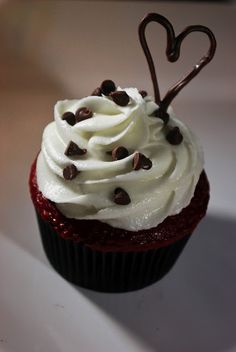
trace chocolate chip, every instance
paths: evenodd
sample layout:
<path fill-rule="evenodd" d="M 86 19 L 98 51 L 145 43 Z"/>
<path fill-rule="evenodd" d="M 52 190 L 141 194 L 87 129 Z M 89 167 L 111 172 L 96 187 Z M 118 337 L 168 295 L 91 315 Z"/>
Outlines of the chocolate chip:
<path fill-rule="evenodd" d="M 64 153 L 67 156 L 75 156 L 82 155 L 86 154 L 87 150 L 85 149 L 81 149 L 77 144 L 72 141 L 71 140 L 67 147 Z"/>
<path fill-rule="evenodd" d="M 146 170 L 148 170 L 152 168 L 152 161 L 150 159 L 143 155 L 142 160 L 142 168 Z"/>
<path fill-rule="evenodd" d="M 112 151 L 112 156 L 113 160 L 118 160 L 126 158 L 129 154 L 128 150 L 124 147 L 123 146 L 119 146 L 115 148 Z"/>
<path fill-rule="evenodd" d="M 124 106 L 128 105 L 130 99 L 128 95 L 125 91 L 118 91 L 110 93 L 110 95 L 113 100 L 116 104 L 120 106 Z"/>
<path fill-rule="evenodd" d="M 160 108 L 159 108 L 153 112 L 151 116 L 154 116 L 159 118 L 163 120 L 164 124 L 167 124 L 169 120 L 169 114 L 165 111 Z"/>
<path fill-rule="evenodd" d="M 183 136 L 180 131 L 179 127 L 172 127 L 174 128 L 170 129 L 166 136 L 167 141 L 171 144 L 174 145 L 179 145 L 183 140 Z"/>
<path fill-rule="evenodd" d="M 97 87 L 92 93 L 91 95 L 94 96 L 102 96 L 102 91 L 100 87 Z"/>
<path fill-rule="evenodd" d="M 121 188 L 116 188 L 114 192 L 114 202 L 119 205 L 126 205 L 130 203 L 131 201 L 131 200 L 127 192 Z"/>
<path fill-rule="evenodd" d="M 107 96 L 108 95 L 112 92 L 114 92 L 116 89 L 115 83 L 111 80 L 104 80 L 101 85 L 100 88 L 101 88 L 101 92 L 105 95 Z"/>
<path fill-rule="evenodd" d="M 68 124 L 72 126 L 75 125 L 76 121 L 75 116 L 72 112 L 65 112 L 62 116 L 62 120 L 65 120 Z"/>
<path fill-rule="evenodd" d="M 82 107 L 77 110 L 75 114 L 76 122 L 79 122 L 92 117 L 93 116 L 93 112 L 88 108 L 86 107 Z"/>
<path fill-rule="evenodd" d="M 71 180 L 75 178 L 78 174 L 79 172 L 76 167 L 75 165 L 71 164 L 69 165 L 63 169 L 63 177 L 67 180 Z"/>
<path fill-rule="evenodd" d="M 137 151 L 134 155 L 133 162 L 133 168 L 134 170 L 138 170 L 141 169 L 141 158 L 142 160 L 141 156 L 142 154 L 138 152 Z"/>
<path fill-rule="evenodd" d="M 134 155 L 133 162 L 133 168 L 134 170 L 138 170 L 142 168 L 142 169 L 149 170 L 152 166 L 152 161 L 143 154 L 138 152 L 137 151 Z"/>
<path fill-rule="evenodd" d="M 141 91 L 140 89 L 139 94 L 144 98 L 148 95 L 146 91 L 142 90 Z"/>

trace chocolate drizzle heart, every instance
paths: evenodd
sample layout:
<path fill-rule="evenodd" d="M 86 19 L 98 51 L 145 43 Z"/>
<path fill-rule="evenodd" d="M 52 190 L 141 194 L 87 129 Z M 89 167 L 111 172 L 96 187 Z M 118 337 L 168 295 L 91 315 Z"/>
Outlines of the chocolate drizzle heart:
<path fill-rule="evenodd" d="M 155 100 L 162 110 L 162 111 L 166 112 L 170 104 L 177 94 L 199 73 L 201 69 L 211 61 L 214 56 L 216 48 L 216 40 L 214 35 L 210 29 L 204 26 L 200 25 L 192 25 L 185 28 L 180 34 L 176 36 L 172 25 L 164 16 L 154 13 L 150 13 L 142 20 L 139 26 L 139 36 L 140 42 L 147 60 L 153 84 L 154 90 Z M 195 32 L 201 32 L 207 35 L 210 42 L 209 50 L 206 55 L 201 58 L 199 62 L 195 65 L 191 71 L 169 89 L 163 99 L 161 99 L 160 94 L 158 83 L 156 75 L 154 63 L 152 58 L 151 53 L 147 44 L 145 33 L 146 27 L 150 22 L 156 22 L 162 25 L 166 29 L 167 35 L 167 44 L 166 53 L 167 59 L 171 62 L 176 62 L 180 55 L 180 51 L 181 45 L 183 41 L 190 33 Z"/>

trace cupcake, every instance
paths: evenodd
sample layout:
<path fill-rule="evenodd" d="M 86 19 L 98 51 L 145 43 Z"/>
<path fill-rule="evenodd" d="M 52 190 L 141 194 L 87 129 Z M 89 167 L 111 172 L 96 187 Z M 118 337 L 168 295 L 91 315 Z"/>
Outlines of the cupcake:
<path fill-rule="evenodd" d="M 106 80 L 89 96 L 76 100 L 66 100 L 57 102 L 54 109 L 54 120 L 44 129 L 41 149 L 31 168 L 29 181 L 32 200 L 35 208 L 44 249 L 51 264 L 65 279 L 77 285 L 95 290 L 107 292 L 123 292 L 142 288 L 162 278 L 173 266 L 197 225 L 206 212 L 209 198 L 209 185 L 204 168 L 203 152 L 198 140 L 190 129 L 177 118 L 169 104 L 164 104 L 165 100 L 154 100 L 144 91 L 133 88 L 120 88 L 111 80 Z"/>

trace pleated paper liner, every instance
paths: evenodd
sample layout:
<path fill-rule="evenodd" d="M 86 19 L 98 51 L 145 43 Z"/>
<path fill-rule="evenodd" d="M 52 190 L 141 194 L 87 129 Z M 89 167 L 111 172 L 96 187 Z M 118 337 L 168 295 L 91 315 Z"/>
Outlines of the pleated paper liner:
<path fill-rule="evenodd" d="M 48 222 L 44 220 L 36 212 L 43 246 L 47 256 L 51 264 L 57 272 L 70 282 L 79 286 L 98 291 L 105 292 L 125 292 L 140 289 L 153 283 L 159 280 L 166 274 L 167 274 L 174 264 L 182 251 L 190 236 L 186 236 L 174 243 L 158 249 L 136 252 L 132 251 L 128 252 L 105 252 L 93 250 L 87 246 L 69 239 L 69 240 L 62 238 L 51 226 Z"/>

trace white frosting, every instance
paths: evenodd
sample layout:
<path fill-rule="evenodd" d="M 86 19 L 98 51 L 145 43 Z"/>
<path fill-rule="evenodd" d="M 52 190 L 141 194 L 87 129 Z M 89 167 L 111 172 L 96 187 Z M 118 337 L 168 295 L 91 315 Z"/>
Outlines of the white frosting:
<path fill-rule="evenodd" d="M 176 214 L 189 204 L 203 168 L 203 153 L 196 138 L 190 130 L 174 116 L 173 109 L 169 108 L 170 120 L 167 126 L 178 126 L 183 136 L 183 142 L 179 145 L 172 145 L 165 139 L 166 129 L 161 119 L 149 116 L 158 106 L 147 96 L 144 100 L 135 88 L 124 89 L 130 97 L 130 103 L 124 107 L 118 106 L 108 97 L 89 96 L 80 100 L 71 100 L 59 101 L 55 106 L 55 120 L 46 127 L 43 134 L 42 148 L 37 161 L 37 180 L 39 189 L 45 197 L 56 203 L 59 210 L 67 217 L 79 219 L 96 219 L 116 227 L 134 231 L 155 227 L 164 220 L 167 216 Z M 71 126 L 61 118 L 62 114 L 67 111 L 75 112 L 79 107 L 89 107 L 93 112 L 93 117 Z M 137 171 L 132 169 L 133 156 L 137 150 L 152 160 L 152 168 L 148 170 L 141 169 Z M 79 157 L 67 157 L 64 153 L 69 141 L 75 142 L 80 148 L 86 148 L 88 153 Z M 130 195 L 131 203 L 127 205 L 119 205 L 113 202 L 114 190 L 118 187 L 122 188 Z M 115 161 L 106 152 L 117 146 L 123 146 L 128 149 L 130 155 L 124 159 Z M 80 172 L 77 177 L 70 181 L 63 178 L 63 169 L 70 163 L 74 164 Z"/>

